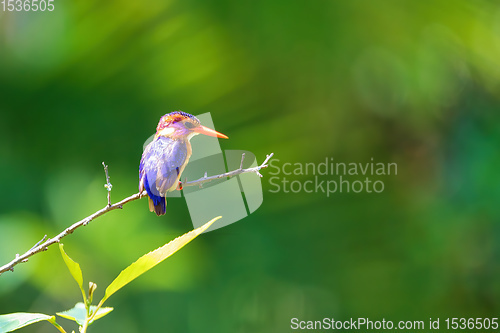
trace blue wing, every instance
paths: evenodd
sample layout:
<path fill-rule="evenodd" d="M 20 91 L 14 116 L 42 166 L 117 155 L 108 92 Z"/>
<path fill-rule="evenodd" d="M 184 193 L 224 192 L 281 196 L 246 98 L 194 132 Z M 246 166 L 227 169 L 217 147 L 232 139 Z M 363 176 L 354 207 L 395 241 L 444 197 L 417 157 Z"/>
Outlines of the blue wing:
<path fill-rule="evenodd" d="M 185 142 L 164 137 L 158 137 L 146 147 L 141 160 L 141 180 L 144 176 L 149 185 L 151 192 L 156 195 L 165 196 L 166 192 L 175 190 L 180 177 L 188 158 L 188 148 Z"/>
<path fill-rule="evenodd" d="M 175 190 L 182 172 L 189 158 L 188 153 L 188 144 L 180 140 L 173 140 L 169 138 L 160 136 L 154 139 L 146 148 L 143 153 L 140 165 L 140 190 L 145 189 L 152 200 L 155 207 L 165 202 L 164 198 L 167 192 Z M 162 207 L 161 211 L 167 209 Z"/>

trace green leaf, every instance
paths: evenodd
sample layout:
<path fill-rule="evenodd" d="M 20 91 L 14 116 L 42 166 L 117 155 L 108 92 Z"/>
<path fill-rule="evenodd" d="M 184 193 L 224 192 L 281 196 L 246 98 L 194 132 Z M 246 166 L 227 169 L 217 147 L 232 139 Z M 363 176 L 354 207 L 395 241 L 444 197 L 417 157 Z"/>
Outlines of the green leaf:
<path fill-rule="evenodd" d="M 83 277 L 81 269 L 79 264 L 70 258 L 63 249 L 64 245 L 60 242 L 59 246 L 63 259 L 71 274 L 79 286 L 84 296 L 86 294 L 85 293 L 83 289 Z"/>
<path fill-rule="evenodd" d="M 122 271 L 118 276 L 107 288 L 103 298 L 99 304 L 102 305 L 111 295 L 133 280 L 158 264 L 176 252 L 208 228 L 217 220 L 221 218 L 221 216 L 219 216 L 206 223 L 206 224 L 183 235 L 171 241 L 165 245 L 143 256 Z"/>
<path fill-rule="evenodd" d="M 62 312 L 56 313 L 57 315 L 67 319 L 72 320 L 78 323 L 78 325 L 82 326 L 86 319 L 87 311 L 83 302 L 79 302 L 71 309 Z M 104 316 L 113 311 L 113 307 L 105 307 L 99 309 L 95 315 L 90 323 Z M 89 310 L 93 313 L 97 308 L 97 306 L 92 305 Z"/>
<path fill-rule="evenodd" d="M 31 324 L 45 320 L 49 321 L 55 317 L 39 313 L 12 313 L 10 314 L 0 315 L 0 333 L 9 332 L 13 331 Z"/>

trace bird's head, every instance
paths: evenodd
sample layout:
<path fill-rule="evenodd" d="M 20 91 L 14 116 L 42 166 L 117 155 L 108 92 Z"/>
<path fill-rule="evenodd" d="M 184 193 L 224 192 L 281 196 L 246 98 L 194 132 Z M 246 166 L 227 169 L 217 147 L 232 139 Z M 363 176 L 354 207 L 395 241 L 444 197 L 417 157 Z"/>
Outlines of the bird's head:
<path fill-rule="evenodd" d="M 175 139 L 186 139 L 188 140 L 195 135 L 200 134 L 227 139 L 227 136 L 216 131 L 201 125 L 199 120 L 193 115 L 180 111 L 176 111 L 163 115 L 158 123 L 156 136 L 163 136 Z"/>

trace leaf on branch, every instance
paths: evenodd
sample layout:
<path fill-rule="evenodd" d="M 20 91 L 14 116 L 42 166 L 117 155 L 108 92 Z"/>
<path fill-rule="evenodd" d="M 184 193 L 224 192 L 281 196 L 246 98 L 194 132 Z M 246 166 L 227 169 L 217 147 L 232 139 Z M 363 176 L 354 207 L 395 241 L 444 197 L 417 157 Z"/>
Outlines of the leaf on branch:
<path fill-rule="evenodd" d="M 0 315 L 0 333 L 9 332 L 13 331 L 31 324 L 45 320 L 50 321 L 55 317 L 39 313 L 12 313 L 10 314 Z"/>
<path fill-rule="evenodd" d="M 71 309 L 62 312 L 56 313 L 57 315 L 70 320 L 77 322 L 80 326 L 84 325 L 86 319 L 86 315 L 87 311 L 83 302 L 79 302 Z M 89 324 L 113 311 L 113 307 L 104 307 L 97 310 L 97 312 Z M 93 313 L 97 308 L 97 306 L 92 305 L 89 310 Z"/>
<path fill-rule="evenodd" d="M 64 245 L 60 242 L 59 246 L 63 259 L 71 274 L 77 283 L 78 284 L 83 296 L 83 299 L 86 300 L 85 292 L 83 288 L 83 277 L 81 269 L 79 264 L 70 258 L 63 249 Z"/>
<path fill-rule="evenodd" d="M 118 276 L 106 289 L 105 294 L 99 305 L 102 305 L 111 295 L 133 280 L 158 264 L 176 252 L 206 230 L 208 228 L 217 220 L 221 218 L 220 216 L 213 219 L 202 226 L 187 233 L 171 241 L 165 245 L 143 256 L 122 271 Z"/>

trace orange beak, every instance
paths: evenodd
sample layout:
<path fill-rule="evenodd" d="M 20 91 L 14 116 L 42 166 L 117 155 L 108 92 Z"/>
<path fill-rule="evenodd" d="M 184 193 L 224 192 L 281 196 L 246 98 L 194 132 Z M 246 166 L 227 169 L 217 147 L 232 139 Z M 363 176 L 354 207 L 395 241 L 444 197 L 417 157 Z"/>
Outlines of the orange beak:
<path fill-rule="evenodd" d="M 195 132 L 202 134 L 209 135 L 207 136 L 217 137 L 227 139 L 229 138 L 225 135 L 214 130 L 201 125 L 192 129 Z"/>

